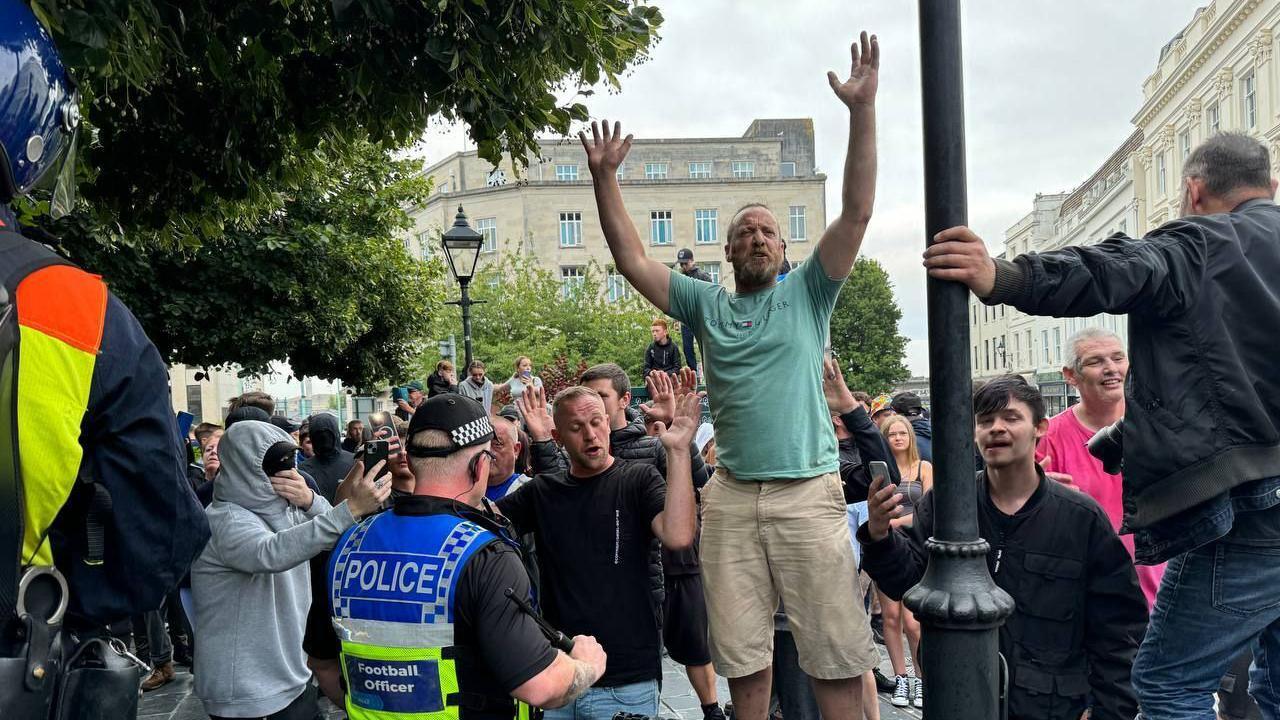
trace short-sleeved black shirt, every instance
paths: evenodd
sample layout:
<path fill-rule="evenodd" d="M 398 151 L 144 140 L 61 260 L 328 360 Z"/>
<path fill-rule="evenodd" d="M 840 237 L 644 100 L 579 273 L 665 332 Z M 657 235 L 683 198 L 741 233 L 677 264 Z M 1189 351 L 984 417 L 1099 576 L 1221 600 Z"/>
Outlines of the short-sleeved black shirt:
<path fill-rule="evenodd" d="M 650 590 L 649 548 L 653 538 L 652 521 L 664 508 L 666 487 L 663 478 L 651 464 L 615 462 L 604 473 L 588 478 L 576 478 L 564 471 L 540 474 L 515 492 L 498 501 L 498 507 L 522 533 L 533 532 L 537 543 L 543 615 L 558 629 L 569 635 L 593 635 L 608 655 L 607 670 L 596 686 L 612 687 L 660 677 L 661 634 Z"/>
<path fill-rule="evenodd" d="M 495 698 L 509 697 L 511 692 L 549 667 L 558 655 L 533 620 L 504 594 L 509 588 L 519 597 L 529 597 L 530 583 L 517 551 L 502 540 L 485 545 L 467 561 L 459 577 L 454 602 L 455 611 L 454 626 L 455 644 L 467 650 L 456 660 L 460 691 Z M 392 511 L 401 516 L 451 514 L 454 503 L 449 500 L 424 496 L 396 498 Z M 500 713 L 478 712 L 463 708 L 462 717 L 466 720 L 512 716 Z"/>

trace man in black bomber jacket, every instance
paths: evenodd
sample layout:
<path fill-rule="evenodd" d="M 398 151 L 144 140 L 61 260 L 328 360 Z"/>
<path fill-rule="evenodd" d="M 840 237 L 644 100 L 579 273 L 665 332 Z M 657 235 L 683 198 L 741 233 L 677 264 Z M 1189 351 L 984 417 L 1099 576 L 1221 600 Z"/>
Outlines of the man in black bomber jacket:
<path fill-rule="evenodd" d="M 1077 720 L 1091 701 L 1091 720 L 1132 720 L 1138 709 L 1129 674 L 1147 622 L 1147 607 L 1130 558 L 1100 507 L 1087 495 L 1046 478 L 1033 458 L 1036 442 L 1047 427 L 1042 396 L 1017 375 L 994 379 L 975 393 L 976 439 L 988 469 L 977 476 L 979 531 L 989 541 L 988 568 L 997 584 L 1015 599 L 1015 611 L 1000 630 L 999 643 L 1010 672 L 1009 717 L 1013 720 Z M 894 485 L 870 484 L 869 519 L 856 534 L 863 547 L 863 567 L 889 596 L 898 599 L 922 578 L 928 559 L 924 541 L 933 533 L 935 505 L 932 491 L 916 504 L 913 525 L 890 530 L 889 520 L 897 515 L 901 498 Z"/>

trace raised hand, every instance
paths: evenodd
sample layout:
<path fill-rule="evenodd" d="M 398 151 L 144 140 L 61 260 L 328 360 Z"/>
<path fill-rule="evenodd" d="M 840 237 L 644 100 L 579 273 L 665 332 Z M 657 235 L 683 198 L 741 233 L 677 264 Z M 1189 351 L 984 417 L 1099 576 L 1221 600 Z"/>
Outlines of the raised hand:
<path fill-rule="evenodd" d="M 527 386 L 522 394 L 516 401 L 517 406 L 524 419 L 525 424 L 532 441 L 539 442 L 551 440 L 554 423 L 550 415 L 547 411 L 544 390 L 539 386 Z"/>
<path fill-rule="evenodd" d="M 835 72 L 828 72 L 829 84 L 837 96 L 851 109 L 857 104 L 873 104 L 877 91 L 880 54 L 877 37 L 864 31 L 860 34 L 860 42 L 856 42 L 851 45 L 852 66 L 849 78 L 842 83 Z"/>
<path fill-rule="evenodd" d="M 599 123 L 593 121 L 591 127 L 592 140 L 589 141 L 585 131 L 580 131 L 578 135 L 586 151 L 589 168 L 594 178 L 615 177 L 616 170 L 624 161 L 632 145 L 633 136 L 629 134 L 623 138 L 619 121 L 615 122 L 611 132 L 607 119 Z"/>
<path fill-rule="evenodd" d="M 504 383 L 495 387 L 492 399 L 490 413 L 497 413 L 504 407 L 512 402 L 512 393 L 509 385 Z"/>
<path fill-rule="evenodd" d="M 851 392 L 848 388 L 842 373 L 836 361 L 828 358 L 823 361 L 823 391 L 829 410 L 841 414 L 850 412 L 856 407 L 856 402 Z"/>
<path fill-rule="evenodd" d="M 696 434 L 701 418 L 700 400 L 702 394 L 690 392 L 681 394 L 675 402 L 675 410 L 674 417 L 669 426 L 661 421 L 656 422 L 658 435 L 667 452 L 681 451 L 688 452 Z"/>
<path fill-rule="evenodd" d="M 677 394 L 682 394 L 688 392 L 697 392 L 698 378 L 697 372 L 688 366 L 684 366 L 680 370 L 677 377 L 678 383 Z"/>
<path fill-rule="evenodd" d="M 675 387 L 671 377 L 666 372 L 655 370 L 649 374 L 645 381 L 646 387 L 650 396 L 650 403 L 641 403 L 639 407 L 647 418 L 647 422 L 659 421 L 666 425 L 672 424 L 676 411 L 676 396 Z"/>
<path fill-rule="evenodd" d="M 867 523 L 868 534 L 871 540 L 880 541 L 887 537 L 890 531 L 892 521 L 901 515 L 901 505 L 903 497 L 897 490 L 897 486 L 893 484 L 888 484 L 881 478 L 873 477 L 868 490 L 868 509 L 869 515 Z"/>
<path fill-rule="evenodd" d="M 378 460 L 367 473 L 352 480 L 344 480 L 344 484 L 350 482 L 351 486 L 348 490 L 347 497 L 348 507 L 354 517 L 359 518 L 378 511 L 391 492 L 391 485 L 388 478 L 378 480 L 386 464 L 386 460 Z"/>

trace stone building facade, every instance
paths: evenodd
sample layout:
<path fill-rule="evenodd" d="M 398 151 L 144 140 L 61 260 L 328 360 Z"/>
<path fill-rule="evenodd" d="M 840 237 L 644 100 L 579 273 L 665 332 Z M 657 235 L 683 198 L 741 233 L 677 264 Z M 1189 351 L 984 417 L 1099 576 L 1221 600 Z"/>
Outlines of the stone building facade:
<path fill-rule="evenodd" d="M 625 201 L 649 256 L 674 265 L 678 248 L 691 248 L 699 265 L 717 281 L 731 287 L 732 269 L 724 259 L 726 227 L 738 207 L 761 201 L 777 214 L 790 261 L 806 260 L 826 225 L 825 176 L 814 167 L 814 127 L 811 119 L 757 119 L 740 138 L 636 139 L 625 164 L 618 171 Z M 612 270 L 612 261 L 601 231 L 584 150 L 576 139 L 541 140 L 541 158 L 517 172 L 508 156 L 495 168 L 472 151 L 455 153 L 431 165 L 426 172 L 434 181 L 433 193 L 423 206 L 410 211 L 416 225 L 405 241 L 407 251 L 423 259 L 440 252 L 440 234 L 451 226 L 459 206 L 463 207 L 473 227 L 486 236 L 479 266 L 495 262 L 503 252 L 517 253 L 560 276 L 565 286 L 579 281 L 586 267 L 593 262 L 606 274 L 605 295 L 611 299 L 633 291 Z"/>
<path fill-rule="evenodd" d="M 1132 118 L 1133 130 L 1095 172 L 1069 194 L 1037 195 L 1031 212 L 1005 231 L 1004 257 L 1099 242 L 1116 232 L 1136 238 L 1178 216 L 1182 190 L 1181 175 L 1184 161 L 1192 149 L 1216 132 L 1243 131 L 1256 136 L 1270 147 L 1273 171 L 1280 175 L 1280 75 L 1271 56 L 1280 37 L 1280 0 L 1214 0 L 1196 11 L 1188 24 L 1160 50 L 1156 68 L 1143 82 L 1143 104 Z M 1090 325 L 1114 331 L 1127 341 L 1127 324 L 1123 316 L 1101 315 L 1091 318 L 1049 318 L 1028 316 L 1011 308 L 988 308 L 971 298 L 970 322 L 972 375 L 976 378 L 989 378 L 1007 372 L 1018 373 L 1040 386 L 1050 412 L 1060 411 L 1075 401 L 1074 391 L 1067 386 L 1061 373 L 1068 337 Z"/>

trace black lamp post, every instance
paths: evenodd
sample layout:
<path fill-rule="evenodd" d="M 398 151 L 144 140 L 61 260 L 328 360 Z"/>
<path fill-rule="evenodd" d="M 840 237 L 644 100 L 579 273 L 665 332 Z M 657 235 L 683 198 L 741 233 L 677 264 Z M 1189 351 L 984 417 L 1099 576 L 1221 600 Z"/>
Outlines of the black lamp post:
<path fill-rule="evenodd" d="M 969 352 L 968 289 L 959 283 L 927 279 L 931 406 L 933 411 L 936 519 L 933 536 L 926 542 L 930 560 L 922 581 L 906 593 L 904 601 L 923 625 L 922 663 L 929 685 L 923 716 L 953 720 L 989 720 L 999 717 L 999 689 L 998 628 L 1014 608 L 1010 596 L 993 583 L 985 565 L 989 544 L 978 535 L 976 491 L 973 463 L 973 424 Z M 959 0 L 919 0 L 927 238 L 946 228 L 967 223 L 962 68 Z"/>
<path fill-rule="evenodd" d="M 463 324 L 465 363 L 462 375 L 467 372 L 472 361 L 472 341 L 470 315 L 470 306 L 484 301 L 474 301 L 469 298 L 468 289 L 469 284 L 474 275 L 478 258 L 484 239 L 483 235 L 471 228 L 460 204 L 453 227 L 443 235 L 442 242 L 452 273 L 460 285 L 461 293 L 460 300 L 445 303 L 461 307 Z"/>

